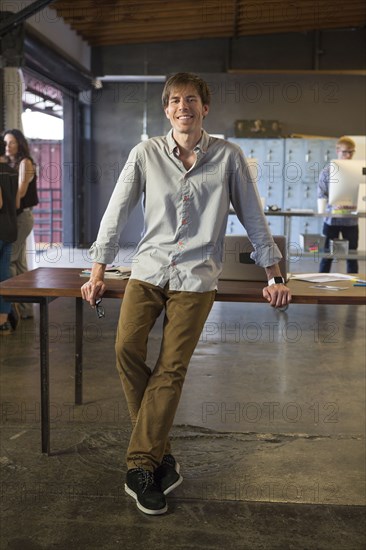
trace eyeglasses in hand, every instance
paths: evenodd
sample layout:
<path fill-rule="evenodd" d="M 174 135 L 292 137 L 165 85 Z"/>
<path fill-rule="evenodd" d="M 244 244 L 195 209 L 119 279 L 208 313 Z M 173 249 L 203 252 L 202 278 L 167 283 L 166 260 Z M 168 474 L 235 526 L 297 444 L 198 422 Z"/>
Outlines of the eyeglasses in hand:
<path fill-rule="evenodd" d="M 105 316 L 105 312 L 104 308 L 101 304 L 102 300 L 102 298 L 100 298 L 96 300 L 95 305 L 96 312 L 98 319 L 104 318 Z"/>

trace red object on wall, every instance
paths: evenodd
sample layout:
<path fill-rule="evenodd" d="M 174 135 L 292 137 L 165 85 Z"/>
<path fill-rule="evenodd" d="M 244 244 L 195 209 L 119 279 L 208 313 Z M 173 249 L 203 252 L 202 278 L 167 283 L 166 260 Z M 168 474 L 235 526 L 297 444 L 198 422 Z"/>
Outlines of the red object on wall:
<path fill-rule="evenodd" d="M 62 192 L 62 164 L 61 160 L 62 150 L 62 141 L 33 139 L 29 140 L 31 155 L 37 167 L 37 187 L 39 199 L 39 204 L 33 209 L 34 219 L 34 234 L 36 243 L 63 243 L 63 237 Z"/>

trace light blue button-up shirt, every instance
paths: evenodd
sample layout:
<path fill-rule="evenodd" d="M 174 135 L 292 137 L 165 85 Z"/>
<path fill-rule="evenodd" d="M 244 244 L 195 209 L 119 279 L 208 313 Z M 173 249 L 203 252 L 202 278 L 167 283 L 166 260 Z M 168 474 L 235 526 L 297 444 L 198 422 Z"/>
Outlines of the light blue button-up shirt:
<path fill-rule="evenodd" d="M 201 139 L 195 148 L 196 162 L 188 171 L 177 156 L 179 151 L 171 130 L 167 136 L 152 138 L 139 144 L 133 148 L 119 177 L 100 225 L 97 237 L 90 250 L 90 256 L 96 262 L 107 264 L 113 261 L 119 250 L 119 238 L 132 210 L 143 197 L 144 203 L 144 232 L 133 259 L 131 277 L 162 287 L 168 283 L 171 290 L 202 292 L 216 290 L 218 278 L 222 269 L 223 245 L 229 210 L 231 203 L 240 221 L 245 228 L 254 248 L 252 257 L 259 266 L 266 267 L 278 263 L 281 258 L 281 254 L 270 233 L 255 183 L 251 177 L 248 165 L 240 148 L 235 144 L 211 136 L 203 130 Z"/>

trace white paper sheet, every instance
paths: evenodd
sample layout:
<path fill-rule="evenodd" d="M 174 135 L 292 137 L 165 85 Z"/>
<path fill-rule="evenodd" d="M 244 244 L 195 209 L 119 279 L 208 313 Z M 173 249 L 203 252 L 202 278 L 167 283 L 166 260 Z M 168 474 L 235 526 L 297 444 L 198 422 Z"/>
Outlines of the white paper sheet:
<path fill-rule="evenodd" d="M 348 280 L 350 281 L 365 282 L 365 280 L 359 279 L 353 275 L 344 274 L 338 273 L 322 273 L 316 272 L 318 273 L 312 273 L 292 274 L 291 279 L 311 282 L 316 283 L 323 283 Z"/>

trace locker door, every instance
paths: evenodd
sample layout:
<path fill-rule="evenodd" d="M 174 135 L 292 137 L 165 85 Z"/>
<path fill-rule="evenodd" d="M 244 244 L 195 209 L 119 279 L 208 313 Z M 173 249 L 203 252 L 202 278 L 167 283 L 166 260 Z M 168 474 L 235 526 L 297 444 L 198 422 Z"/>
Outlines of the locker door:
<path fill-rule="evenodd" d="M 258 175 L 256 181 L 260 197 L 261 195 L 263 166 L 263 140 L 247 138 L 228 138 L 228 141 L 235 143 L 241 148 L 249 164 L 253 164 L 253 171 Z M 246 234 L 246 232 L 235 214 L 230 214 L 229 216 L 226 233 L 229 234 Z"/>
<path fill-rule="evenodd" d="M 266 207 L 276 205 L 283 210 L 284 197 L 283 194 L 283 180 L 284 158 L 284 140 L 280 139 L 263 139 L 264 148 L 263 153 L 262 169 L 261 196 L 264 196 Z M 280 235 L 284 233 L 284 221 L 282 217 L 267 216 L 267 220 L 272 234 Z"/>
<path fill-rule="evenodd" d="M 301 139 L 289 138 L 285 140 L 284 188 L 284 210 L 304 208 L 302 205 L 302 190 L 303 186 L 302 182 L 304 171 L 305 149 L 305 140 Z M 300 228 L 300 217 L 292 217 L 290 220 L 291 233 L 290 242 L 295 244 L 298 248 Z"/>

